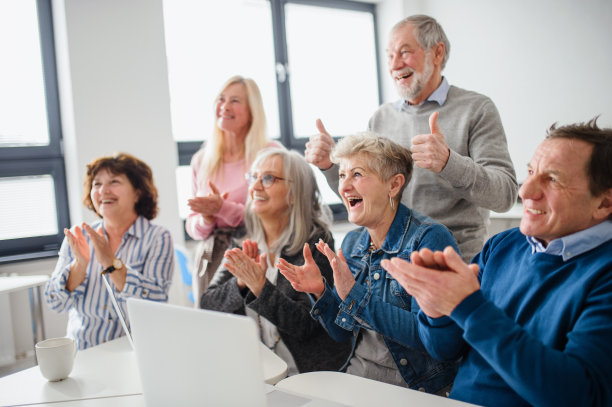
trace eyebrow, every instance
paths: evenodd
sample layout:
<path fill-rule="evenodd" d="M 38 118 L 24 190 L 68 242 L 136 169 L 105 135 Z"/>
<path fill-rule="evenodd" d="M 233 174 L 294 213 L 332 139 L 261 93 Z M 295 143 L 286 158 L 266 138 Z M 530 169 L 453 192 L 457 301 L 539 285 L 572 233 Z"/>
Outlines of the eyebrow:
<path fill-rule="evenodd" d="M 550 174 L 557 175 L 555 176 L 563 175 L 563 172 L 559 170 L 552 169 L 548 169 L 544 171 L 545 173 Z M 529 169 L 533 169 L 533 167 L 529 162 L 527 165 L 528 170 Z"/>

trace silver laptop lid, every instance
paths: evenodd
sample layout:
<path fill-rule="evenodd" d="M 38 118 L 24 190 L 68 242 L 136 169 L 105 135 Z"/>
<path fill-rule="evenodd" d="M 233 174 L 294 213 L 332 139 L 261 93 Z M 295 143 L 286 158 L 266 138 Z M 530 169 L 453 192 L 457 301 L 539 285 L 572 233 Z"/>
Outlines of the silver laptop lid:
<path fill-rule="evenodd" d="M 259 343 L 255 322 L 247 317 L 130 298 L 127 302 L 128 311 L 146 406 L 191 406 L 196 405 L 219 406 L 247 406 L 266 407 L 265 387 L 259 353 Z"/>

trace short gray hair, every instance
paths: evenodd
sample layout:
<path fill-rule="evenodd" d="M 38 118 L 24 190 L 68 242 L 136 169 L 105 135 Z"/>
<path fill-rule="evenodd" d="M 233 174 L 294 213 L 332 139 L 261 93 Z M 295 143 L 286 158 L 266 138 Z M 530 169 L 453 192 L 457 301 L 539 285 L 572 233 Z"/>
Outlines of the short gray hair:
<path fill-rule="evenodd" d="M 450 43 L 441 25 L 432 17 L 425 15 L 412 15 L 400 21 L 394 25 L 391 31 L 392 33 L 398 29 L 406 25 L 410 24 L 415 27 L 415 36 L 420 47 L 427 51 L 428 51 L 441 42 L 443 43 L 445 50 L 441 66 L 442 70 L 444 69 L 448 60 L 450 53 Z"/>
<path fill-rule="evenodd" d="M 403 174 L 405 181 L 399 192 L 397 197 L 399 201 L 405 188 L 408 184 L 411 178 L 413 167 L 413 162 L 410 150 L 387 138 L 371 132 L 362 132 L 356 134 L 350 135 L 343 138 L 338 142 L 332 151 L 331 157 L 331 161 L 337 165 L 342 158 L 349 158 L 359 154 L 363 154 L 367 155 L 367 161 L 369 169 L 378 174 L 383 181 L 387 181 L 397 174 Z"/>
<path fill-rule="evenodd" d="M 277 148 L 267 148 L 260 151 L 250 168 L 255 168 L 268 159 L 274 157 L 280 157 L 283 163 L 283 178 L 291 181 L 288 185 L 287 202 L 289 206 L 289 224 L 278 240 L 277 248 L 284 248 L 284 252 L 289 255 L 293 255 L 299 253 L 307 241 L 323 230 L 330 236 L 329 227 L 332 219 L 331 210 L 323 203 L 314 173 L 311 167 L 298 152 Z M 245 221 L 249 237 L 256 241 L 265 241 L 265 234 L 260 220 L 252 211 L 252 201 L 249 195 L 246 202 Z"/>

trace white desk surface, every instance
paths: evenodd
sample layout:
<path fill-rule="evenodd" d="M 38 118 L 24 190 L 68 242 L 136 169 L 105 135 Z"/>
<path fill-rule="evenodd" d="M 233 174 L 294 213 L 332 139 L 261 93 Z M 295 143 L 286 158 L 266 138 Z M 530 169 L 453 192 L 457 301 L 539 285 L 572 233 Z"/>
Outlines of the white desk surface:
<path fill-rule="evenodd" d="M 0 293 L 8 293 L 19 290 L 23 289 L 36 287 L 44 284 L 49 279 L 49 275 L 33 275 L 31 276 L 18 276 L 0 277 Z"/>
<path fill-rule="evenodd" d="M 98 402 L 103 403 L 104 398 L 120 396 L 133 396 L 142 394 L 142 388 L 135 355 L 126 337 L 124 337 L 81 351 L 77 352 L 73 369 L 69 377 L 59 382 L 49 382 L 43 378 L 37 366 L 0 378 L 0 406 L 8 406 L 29 404 L 77 401 L 81 402 L 85 399 L 103 399 Z M 262 344 L 262 361 L 264 378 L 268 384 L 273 384 L 287 375 L 287 364 Z M 114 400 L 118 403 L 129 402 L 129 400 L 139 400 L 143 397 L 124 397 Z M 104 405 L 92 400 L 86 404 L 79 405 L 93 406 Z"/>
<path fill-rule="evenodd" d="M 470 404 L 426 393 L 352 375 L 345 373 L 325 371 L 321 372 L 312 372 L 295 375 L 282 380 L 275 385 L 277 388 L 306 396 L 332 401 L 354 407 L 369 407 L 379 405 L 387 407 L 399 406 L 440 407 L 447 407 L 474 406 Z"/>

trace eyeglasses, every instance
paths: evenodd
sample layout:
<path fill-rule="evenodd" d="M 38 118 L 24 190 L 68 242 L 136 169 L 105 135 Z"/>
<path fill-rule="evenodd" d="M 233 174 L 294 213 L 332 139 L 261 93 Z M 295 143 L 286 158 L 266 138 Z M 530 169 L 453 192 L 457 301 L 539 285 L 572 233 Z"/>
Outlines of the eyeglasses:
<path fill-rule="evenodd" d="M 264 174 L 258 177 L 257 174 L 246 173 L 245 178 L 249 187 L 253 186 L 260 178 L 263 187 L 268 188 L 272 186 L 277 180 L 285 180 L 291 183 L 291 181 L 284 178 L 275 176 L 271 174 Z"/>

